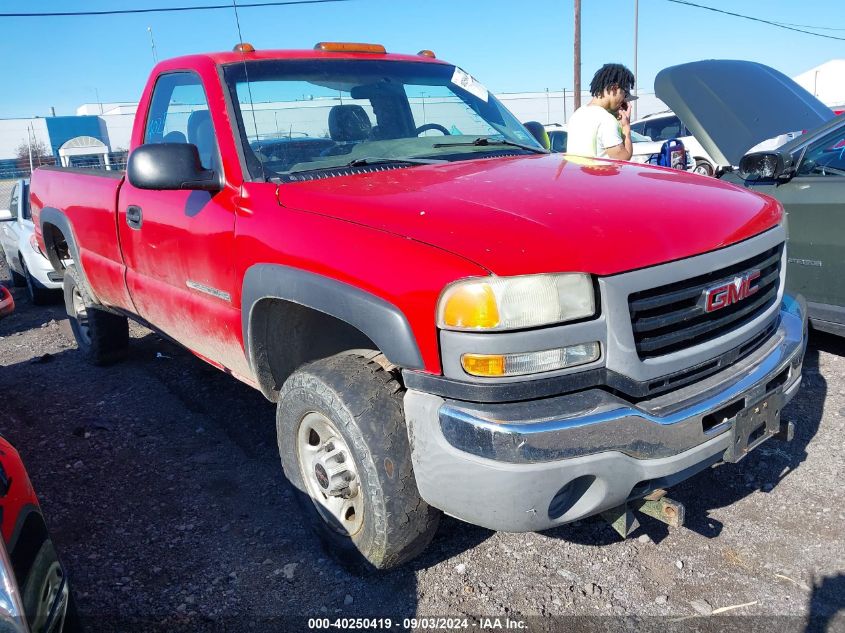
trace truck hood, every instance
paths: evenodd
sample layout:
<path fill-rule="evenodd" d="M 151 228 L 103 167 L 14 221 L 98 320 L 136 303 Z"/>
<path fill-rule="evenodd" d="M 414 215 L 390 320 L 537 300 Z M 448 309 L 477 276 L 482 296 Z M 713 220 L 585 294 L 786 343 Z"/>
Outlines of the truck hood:
<path fill-rule="evenodd" d="M 338 218 L 430 244 L 466 258 L 497 275 L 576 271 L 604 275 L 628 271 L 699 254 L 747 239 L 779 223 L 782 211 L 776 201 L 719 181 L 672 170 L 615 161 L 591 159 L 558 154 L 459 161 L 443 165 L 418 166 L 284 184 L 278 188 L 278 200 L 283 206 Z M 415 274 L 412 262 L 388 262 Z"/>
<path fill-rule="evenodd" d="M 791 79 L 773 68 L 754 62 L 731 60 L 707 60 L 679 65 L 662 70 L 655 79 L 655 94 L 678 115 L 709 154 L 721 165 L 736 165 L 748 150 L 761 142 L 785 133 L 816 128 L 835 116 L 833 111 Z"/>

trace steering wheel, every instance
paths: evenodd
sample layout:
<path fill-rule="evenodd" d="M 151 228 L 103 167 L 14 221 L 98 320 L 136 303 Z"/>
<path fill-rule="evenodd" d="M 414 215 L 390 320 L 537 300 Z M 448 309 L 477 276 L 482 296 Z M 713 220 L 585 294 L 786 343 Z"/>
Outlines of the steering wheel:
<path fill-rule="evenodd" d="M 436 130 L 441 132 L 445 135 L 450 135 L 449 130 L 442 125 L 435 123 L 427 123 L 416 128 L 416 135 L 418 136 L 422 133 L 429 130 Z"/>

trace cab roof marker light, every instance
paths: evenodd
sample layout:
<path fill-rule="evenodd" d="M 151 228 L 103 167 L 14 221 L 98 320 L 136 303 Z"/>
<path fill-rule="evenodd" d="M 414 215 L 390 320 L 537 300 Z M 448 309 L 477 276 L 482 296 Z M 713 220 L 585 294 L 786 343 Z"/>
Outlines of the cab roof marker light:
<path fill-rule="evenodd" d="M 422 56 L 432 58 L 432 59 L 436 58 L 436 56 L 434 52 L 428 49 L 423 49 L 417 53 L 418 56 Z"/>
<path fill-rule="evenodd" d="M 255 52 L 255 48 L 250 43 L 242 42 L 237 44 L 232 48 L 233 52 L 246 53 L 250 53 Z"/>
<path fill-rule="evenodd" d="M 378 54 L 386 54 L 386 50 L 384 46 L 379 44 L 360 43 L 348 42 L 320 42 L 315 45 L 314 50 L 326 52 L 356 52 Z"/>

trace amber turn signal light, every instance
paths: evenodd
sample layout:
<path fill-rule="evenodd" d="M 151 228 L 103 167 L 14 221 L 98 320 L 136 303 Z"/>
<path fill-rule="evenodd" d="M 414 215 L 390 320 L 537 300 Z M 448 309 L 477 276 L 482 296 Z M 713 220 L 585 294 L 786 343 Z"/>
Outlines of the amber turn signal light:
<path fill-rule="evenodd" d="M 357 43 L 349 42 L 321 42 L 315 45 L 314 49 L 319 51 L 330 52 L 357 52 L 379 54 L 385 54 L 386 50 L 384 46 L 379 44 Z"/>

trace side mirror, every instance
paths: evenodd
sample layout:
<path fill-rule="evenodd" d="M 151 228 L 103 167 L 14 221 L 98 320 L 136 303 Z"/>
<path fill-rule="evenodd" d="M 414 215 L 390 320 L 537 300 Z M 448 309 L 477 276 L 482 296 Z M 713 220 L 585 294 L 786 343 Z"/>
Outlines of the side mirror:
<path fill-rule="evenodd" d="M 0 222 L 9 222 L 14 220 L 15 218 L 13 217 L 10 209 L 0 209 Z"/>
<path fill-rule="evenodd" d="M 214 192 L 221 190 L 222 186 L 219 175 L 215 171 L 206 169 L 201 165 L 198 149 L 195 145 L 184 143 L 160 143 L 142 145 L 135 149 L 129 156 L 127 167 L 127 176 L 129 183 L 140 189 L 157 190 L 200 190 Z"/>
<path fill-rule="evenodd" d="M 550 140 L 547 132 L 541 123 L 535 121 L 523 122 L 523 125 L 532 135 L 545 150 L 550 150 Z"/>
<path fill-rule="evenodd" d="M 789 170 L 783 155 L 778 152 L 755 152 L 746 155 L 740 161 L 738 172 L 740 177 L 746 180 L 756 181 L 759 180 L 787 180 L 792 177 L 792 172 Z"/>

